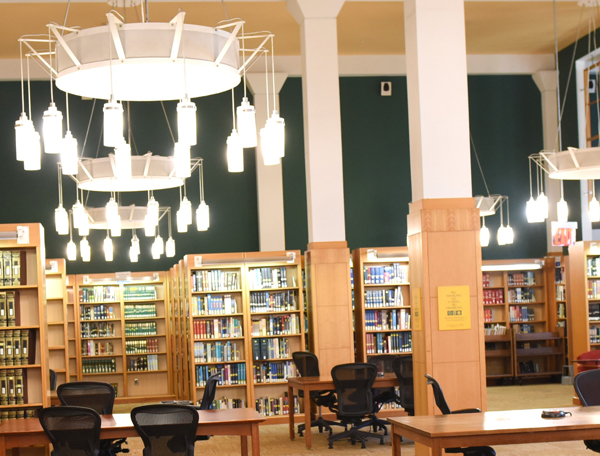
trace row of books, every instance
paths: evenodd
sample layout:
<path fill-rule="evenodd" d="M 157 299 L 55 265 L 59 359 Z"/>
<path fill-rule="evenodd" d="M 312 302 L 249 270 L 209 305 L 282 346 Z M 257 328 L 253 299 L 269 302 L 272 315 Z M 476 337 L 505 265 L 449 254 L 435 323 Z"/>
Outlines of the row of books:
<path fill-rule="evenodd" d="M 240 271 L 208 270 L 194 271 L 191 276 L 191 286 L 192 292 L 211 291 L 228 291 L 241 289 L 240 278 Z"/>
<path fill-rule="evenodd" d="M 411 352 L 412 350 L 412 338 L 410 332 L 401 332 L 403 333 L 382 334 L 384 333 L 372 334 L 366 334 L 366 348 L 367 354 L 389 354 Z"/>
<path fill-rule="evenodd" d="M 271 316 L 259 318 L 254 317 L 252 320 L 252 336 L 256 337 L 263 336 L 288 335 L 299 334 L 301 332 L 299 315 L 295 314 L 290 315 L 285 315 Z"/>
<path fill-rule="evenodd" d="M 250 309 L 251 313 L 258 313 L 273 312 L 298 310 L 296 302 L 296 296 L 294 291 L 289 290 L 285 292 L 250 292 Z"/>
<path fill-rule="evenodd" d="M 0 405 L 15 405 L 24 404 L 24 398 L 25 390 L 23 373 L 23 369 L 8 369 L 6 370 L 0 371 Z"/>
<path fill-rule="evenodd" d="M 587 276 L 593 277 L 600 276 L 600 257 L 594 257 L 592 258 L 588 258 L 587 261 Z"/>
<path fill-rule="evenodd" d="M 518 322 L 535 321 L 535 316 L 534 309 L 526 306 L 509 306 L 509 316 L 510 322 Z"/>
<path fill-rule="evenodd" d="M 82 288 L 79 289 L 79 302 L 87 303 L 88 302 L 113 302 L 118 300 L 117 295 L 118 286 L 100 285 L 95 286 Z"/>
<path fill-rule="evenodd" d="M 115 337 L 115 323 L 81 323 L 81 337 L 86 338 L 114 337 Z"/>
<path fill-rule="evenodd" d="M 532 325 L 528 324 L 515 324 L 517 325 L 513 325 L 513 327 L 516 331 L 518 333 L 534 333 L 536 328 Z"/>
<path fill-rule="evenodd" d="M 291 358 L 291 353 L 289 339 L 285 338 L 258 338 L 252 340 L 253 360 L 265 360 L 287 358 Z"/>
<path fill-rule="evenodd" d="M 556 299 L 560 301 L 565 301 L 566 299 L 566 286 L 563 284 L 557 284 L 556 287 Z"/>
<path fill-rule="evenodd" d="M 365 284 L 401 284 L 408 283 L 408 264 L 393 263 L 392 265 L 386 266 L 365 266 L 363 271 Z"/>
<path fill-rule="evenodd" d="M 82 370 L 83 374 L 113 373 L 117 372 L 116 367 L 116 358 L 111 358 L 109 359 L 87 360 L 82 360 Z"/>
<path fill-rule="evenodd" d="M 531 361 L 523 362 L 519 362 L 518 365 L 518 373 L 523 374 L 533 373 L 537 373 L 541 372 L 540 369 L 539 364 L 535 362 L 530 360 Z"/>
<path fill-rule="evenodd" d="M 211 409 L 227 409 L 246 408 L 245 401 L 244 399 L 234 398 L 221 397 L 213 401 L 211 405 Z"/>
<path fill-rule="evenodd" d="M 485 325 L 484 328 L 484 335 L 505 335 L 507 330 L 506 326 L 505 326 L 497 324 L 495 325 Z"/>
<path fill-rule="evenodd" d="M 560 283 L 565 283 L 565 268 L 561 266 L 560 259 L 557 258 L 556 262 L 555 275 L 555 281 L 557 284 Z"/>
<path fill-rule="evenodd" d="M 144 371 L 159 371 L 158 355 L 149 354 L 149 355 L 137 357 L 138 358 L 127 358 L 127 372 Z"/>
<path fill-rule="evenodd" d="M 483 287 L 490 287 L 491 285 L 490 274 L 488 273 L 483 273 L 482 276 L 482 283 Z"/>
<path fill-rule="evenodd" d="M 37 414 L 37 408 L 25 409 L 20 408 L 18 409 L 8 410 L 4 410 L 0 411 L 0 422 L 2 422 L 17 419 L 34 418 Z"/>
<path fill-rule="evenodd" d="M 16 308 L 17 304 L 18 292 L 0 292 L 0 327 L 5 327 L 16 326 L 16 316 L 17 310 Z"/>
<path fill-rule="evenodd" d="M 534 271 L 527 271 L 525 272 L 516 272 L 508 273 L 508 286 L 532 285 L 536 285 L 536 279 Z"/>
<path fill-rule="evenodd" d="M 524 288 L 518 287 L 520 288 L 510 289 L 508 295 L 509 303 L 523 303 L 534 302 L 536 301 L 535 294 L 535 290 L 531 288 Z"/>
<path fill-rule="evenodd" d="M 216 342 L 210 342 L 206 343 L 202 342 L 194 342 L 194 358 L 196 363 L 208 363 L 223 362 L 242 361 L 242 356 L 241 347 L 243 347 L 243 343 L 231 342 L 232 341 L 222 342 L 218 341 Z"/>
<path fill-rule="evenodd" d="M 1 253 L 2 265 L 0 268 L 0 283 L 4 286 L 14 286 L 25 285 L 26 280 L 21 280 L 21 260 L 22 252 L 20 251 L 3 250 Z M 26 269 L 23 269 L 24 272 Z"/>
<path fill-rule="evenodd" d="M 587 283 L 587 287 L 588 299 L 600 299 L 600 280 L 588 280 Z"/>
<path fill-rule="evenodd" d="M 82 356 L 114 355 L 114 344 L 110 342 L 101 342 L 90 340 L 82 341 Z"/>
<path fill-rule="evenodd" d="M 136 336 L 157 335 L 157 324 L 154 320 L 150 322 L 138 323 L 125 323 L 125 336 Z"/>
<path fill-rule="evenodd" d="M 493 314 L 493 310 L 489 308 L 485 308 L 484 311 L 484 322 L 492 322 L 494 321 Z"/>
<path fill-rule="evenodd" d="M 589 320 L 592 321 L 600 321 L 600 304 L 589 304 Z"/>
<path fill-rule="evenodd" d="M 153 300 L 157 299 L 157 291 L 155 285 L 134 285 L 132 286 L 124 286 L 123 295 L 124 301 L 143 300 Z"/>
<path fill-rule="evenodd" d="M 289 413 L 290 402 L 286 392 L 284 396 L 278 397 L 260 397 L 255 399 L 255 408 L 257 412 L 265 416 L 275 416 L 288 415 Z M 294 413 L 300 413 L 300 408 L 298 399 L 296 395 L 294 395 L 293 400 Z"/>
<path fill-rule="evenodd" d="M 80 320 L 102 320 L 115 319 L 114 307 L 110 306 L 100 305 L 96 306 L 92 306 L 80 305 Z"/>
<path fill-rule="evenodd" d="M 223 315 L 240 313 L 238 307 L 235 297 L 231 295 L 211 295 L 210 294 L 203 296 L 195 296 L 192 300 L 192 316 L 215 315 Z"/>
<path fill-rule="evenodd" d="M 243 322 L 241 318 L 235 317 L 221 317 L 223 318 L 218 318 L 198 320 L 193 320 L 193 331 L 194 339 L 234 338 L 243 337 Z"/>
<path fill-rule="evenodd" d="M 600 327 L 596 326 L 591 326 L 590 325 L 589 330 L 590 343 L 595 344 L 596 344 L 600 343 Z"/>
<path fill-rule="evenodd" d="M 255 364 L 253 366 L 253 373 L 254 383 L 262 384 L 267 383 L 277 383 L 286 382 L 288 377 L 295 377 L 299 375 L 295 365 L 292 361 L 287 361 L 285 362 L 274 362 Z"/>
<path fill-rule="evenodd" d="M 409 310 L 405 309 L 398 309 L 394 310 L 365 310 L 365 326 L 367 331 L 392 330 L 406 330 L 411 329 L 411 315 Z"/>
<path fill-rule="evenodd" d="M 157 315 L 156 304 L 137 304 L 133 305 L 124 305 L 124 318 L 141 318 L 156 317 Z"/>
<path fill-rule="evenodd" d="M 385 290 L 366 290 L 364 294 L 365 296 L 365 308 L 386 307 L 396 307 L 404 305 L 403 299 L 402 288 L 398 286 L 397 288 Z"/>
<path fill-rule="evenodd" d="M 290 284 L 288 286 L 287 271 L 286 267 L 272 268 L 264 267 L 248 270 L 248 284 L 250 289 L 258 289 L 285 288 L 289 286 L 296 287 L 295 278 L 292 274 Z"/>
<path fill-rule="evenodd" d="M 238 363 L 232 364 L 210 366 L 196 366 L 196 387 L 204 387 L 209 377 L 216 373 L 220 373 L 220 377 L 218 385 L 223 386 L 238 385 L 242 385 L 246 384 L 246 367 L 245 363 Z"/>
<path fill-rule="evenodd" d="M 504 304 L 504 289 L 484 289 L 483 292 L 483 304 Z"/>
<path fill-rule="evenodd" d="M 150 339 L 125 340 L 125 348 L 126 354 L 149 353 L 155 353 L 159 352 L 159 343 L 158 339 L 154 338 Z"/>
<path fill-rule="evenodd" d="M 31 331 L 28 330 L 5 330 L 0 332 L 0 366 L 27 365 L 29 364 L 30 344 L 29 336 Z"/>

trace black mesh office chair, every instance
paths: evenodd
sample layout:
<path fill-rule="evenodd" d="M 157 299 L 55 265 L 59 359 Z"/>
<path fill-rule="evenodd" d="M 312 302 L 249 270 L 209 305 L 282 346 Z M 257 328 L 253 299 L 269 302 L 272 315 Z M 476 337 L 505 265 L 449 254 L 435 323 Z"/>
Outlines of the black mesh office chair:
<path fill-rule="evenodd" d="M 198 410 L 209 410 L 211 407 L 214 400 L 216 394 L 216 390 L 218 383 L 220 379 L 220 372 L 217 372 L 209 377 L 206 383 L 202 400 Z M 207 440 L 211 437 L 207 435 L 200 435 L 196 436 L 196 440 Z"/>
<path fill-rule="evenodd" d="M 57 378 L 57 374 L 53 369 L 49 369 L 50 386 L 50 390 L 53 391 L 57 390 L 56 389 Z"/>
<path fill-rule="evenodd" d="M 329 448 L 333 448 L 333 442 L 342 439 L 350 438 L 352 444 L 359 440 L 363 449 L 366 447 L 366 439 L 370 437 L 380 439 L 380 445 L 384 444 L 384 435 L 361 431 L 362 427 L 369 426 L 374 413 L 374 405 L 372 389 L 377 375 L 377 369 L 374 364 L 364 363 L 352 363 L 335 366 L 331 372 L 338 399 L 338 404 L 330 408 L 337 413 L 338 417 L 343 423 L 352 425 L 350 430 L 329 436 Z M 364 418 L 370 418 L 364 422 Z"/>
<path fill-rule="evenodd" d="M 158 404 L 154 405 L 146 405 L 134 408 L 131 412 L 131 418 L 136 430 L 144 442 L 143 456 L 164 456 L 171 455 L 194 456 L 194 446 L 198 424 L 198 412 L 192 406 L 180 405 Z"/>
<path fill-rule="evenodd" d="M 374 396 L 375 409 L 375 413 L 379 412 L 383 406 L 388 403 L 400 404 L 399 398 L 394 387 L 387 388 L 375 388 L 373 392 Z M 392 367 L 394 360 L 398 358 L 398 355 L 390 354 L 383 354 L 379 355 L 372 355 L 367 357 L 367 363 L 374 364 L 377 368 L 378 374 L 394 374 L 393 367 Z M 374 432 L 378 429 L 384 430 L 384 435 L 388 434 L 386 425 L 390 425 L 389 421 L 377 418 L 375 414 L 372 424 Z"/>
<path fill-rule="evenodd" d="M 398 357 L 393 361 L 392 368 L 399 382 L 400 396 L 400 404 L 408 414 L 410 416 L 414 416 L 414 386 L 412 364 L 412 355 L 404 356 Z"/>
<path fill-rule="evenodd" d="M 482 411 L 478 408 L 464 409 L 451 411 L 446 401 L 439 383 L 432 377 L 426 374 L 425 375 L 428 384 L 432 385 L 435 401 L 437 406 L 444 415 L 470 413 L 479 413 Z M 456 448 L 446 448 L 445 453 L 461 453 L 466 456 L 495 456 L 496 454 L 494 449 L 488 446 L 480 446 L 476 447 Z"/>
<path fill-rule="evenodd" d="M 600 369 L 584 371 L 575 376 L 574 383 L 575 390 L 583 406 L 593 406 L 600 405 Z M 584 443 L 589 450 L 600 453 L 600 440 L 585 440 Z"/>
<path fill-rule="evenodd" d="M 329 407 L 334 405 L 336 401 L 334 391 L 328 390 L 314 391 L 310 393 L 310 398 L 319 408 L 319 416 L 311 422 L 311 427 L 318 427 L 320 434 L 326 429 L 331 435 L 333 431 L 331 427 L 333 425 L 346 426 L 338 422 L 326 420 L 322 417 L 322 406 Z M 299 351 L 291 354 L 298 371 L 302 377 L 307 377 L 320 376 L 320 374 L 317 356 L 312 353 Z M 301 437 L 305 429 L 305 424 L 298 424 L 298 432 Z M 305 397 L 303 391 L 299 391 L 299 398 Z M 305 411 L 306 414 L 311 411 Z"/>
<path fill-rule="evenodd" d="M 52 456 L 98 456 L 99 452 L 101 421 L 100 415 L 92 409 L 83 407 L 62 406 L 46 408 L 39 411 L 39 420 L 53 447 Z"/>
<path fill-rule="evenodd" d="M 91 408 L 101 415 L 112 414 L 115 395 L 115 391 L 112 385 L 102 382 L 76 382 L 64 383 L 58 386 L 57 391 L 57 395 L 62 405 L 77 406 Z M 126 439 L 119 439 L 117 440 L 102 440 L 100 443 L 100 452 L 101 456 L 112 456 L 119 452 L 127 453 L 130 449 L 123 449 L 122 445 L 126 443 Z"/>

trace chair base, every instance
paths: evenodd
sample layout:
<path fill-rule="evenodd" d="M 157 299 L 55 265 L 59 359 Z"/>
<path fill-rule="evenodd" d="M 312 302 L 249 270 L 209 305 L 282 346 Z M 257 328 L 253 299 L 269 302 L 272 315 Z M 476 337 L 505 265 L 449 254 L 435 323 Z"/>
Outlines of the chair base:
<path fill-rule="evenodd" d="M 355 426 L 353 426 L 348 430 L 334 435 L 330 435 L 328 440 L 330 449 L 333 449 L 333 442 L 343 439 L 350 439 L 352 444 L 356 444 L 356 440 L 361 442 L 361 448 L 366 448 L 366 438 L 376 438 L 380 439 L 380 445 L 384 445 L 384 435 L 377 434 L 369 432 L 361 431 L 359 430 L 362 425 L 370 425 L 370 421 L 366 421 Z"/>
<path fill-rule="evenodd" d="M 359 429 L 370 425 L 373 427 L 373 431 L 376 432 L 379 430 L 384 430 L 384 436 L 388 436 L 388 430 L 386 426 L 390 425 L 389 421 L 381 419 L 375 415 L 368 421 L 364 422 L 359 425 Z"/>
<path fill-rule="evenodd" d="M 347 431 L 347 425 L 336 421 L 332 421 L 326 420 L 321 416 L 320 416 L 311 422 L 311 427 L 318 427 L 320 434 L 324 430 L 328 431 L 331 436 L 333 432 L 332 426 L 343 426 Z M 299 436 L 303 436 L 305 429 L 305 424 L 298 424 L 298 432 Z"/>
<path fill-rule="evenodd" d="M 496 456 L 496 453 L 494 449 L 488 446 L 481 446 L 479 447 L 453 448 L 449 448 L 445 449 L 445 453 L 461 453 L 465 456 Z"/>

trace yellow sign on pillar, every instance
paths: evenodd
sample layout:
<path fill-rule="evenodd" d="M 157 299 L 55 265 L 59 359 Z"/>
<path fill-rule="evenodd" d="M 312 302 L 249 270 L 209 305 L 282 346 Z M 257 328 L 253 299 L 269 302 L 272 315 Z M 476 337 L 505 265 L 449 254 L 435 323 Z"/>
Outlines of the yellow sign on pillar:
<path fill-rule="evenodd" d="M 439 325 L 439 330 L 452 330 L 471 329 L 470 300 L 470 293 L 469 286 L 444 286 L 438 288 L 438 303 Z"/>
<path fill-rule="evenodd" d="M 416 288 L 412 290 L 412 312 L 413 330 L 422 330 L 422 307 L 421 292 L 421 288 Z"/>

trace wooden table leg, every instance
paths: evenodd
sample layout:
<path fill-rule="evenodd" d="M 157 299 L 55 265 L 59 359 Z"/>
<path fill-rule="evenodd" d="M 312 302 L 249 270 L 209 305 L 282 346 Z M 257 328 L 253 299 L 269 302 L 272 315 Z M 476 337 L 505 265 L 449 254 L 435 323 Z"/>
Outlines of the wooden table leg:
<path fill-rule="evenodd" d="M 0 456 L 5 456 L 6 447 L 5 442 L 5 437 L 0 435 Z"/>
<path fill-rule="evenodd" d="M 253 425 L 252 423 L 252 456 L 260 456 L 260 450 L 259 431 L 259 427 L 258 423 L 254 423 Z"/>
<path fill-rule="evenodd" d="M 241 438 L 241 455 L 244 456 L 248 456 L 248 439 L 246 435 L 242 435 Z"/>
<path fill-rule="evenodd" d="M 439 442 L 435 440 L 433 440 L 432 452 L 432 456 L 442 456 L 443 454 L 443 449 Z"/>
<path fill-rule="evenodd" d="M 310 392 L 310 388 L 304 390 L 304 405 L 305 427 L 305 440 L 306 448 L 310 449 L 312 445 L 311 424 L 311 409 Z"/>
<path fill-rule="evenodd" d="M 395 432 L 394 431 L 393 426 L 392 428 L 392 455 L 395 456 L 401 456 L 401 442 L 402 440 L 400 435 Z"/>
<path fill-rule="evenodd" d="M 289 418 L 289 430 L 290 440 L 294 440 L 295 438 L 295 432 L 294 425 L 295 427 L 294 418 L 295 418 L 294 413 L 293 387 L 292 389 L 292 387 L 288 385 L 288 394 L 289 408 L 288 412 Z"/>

